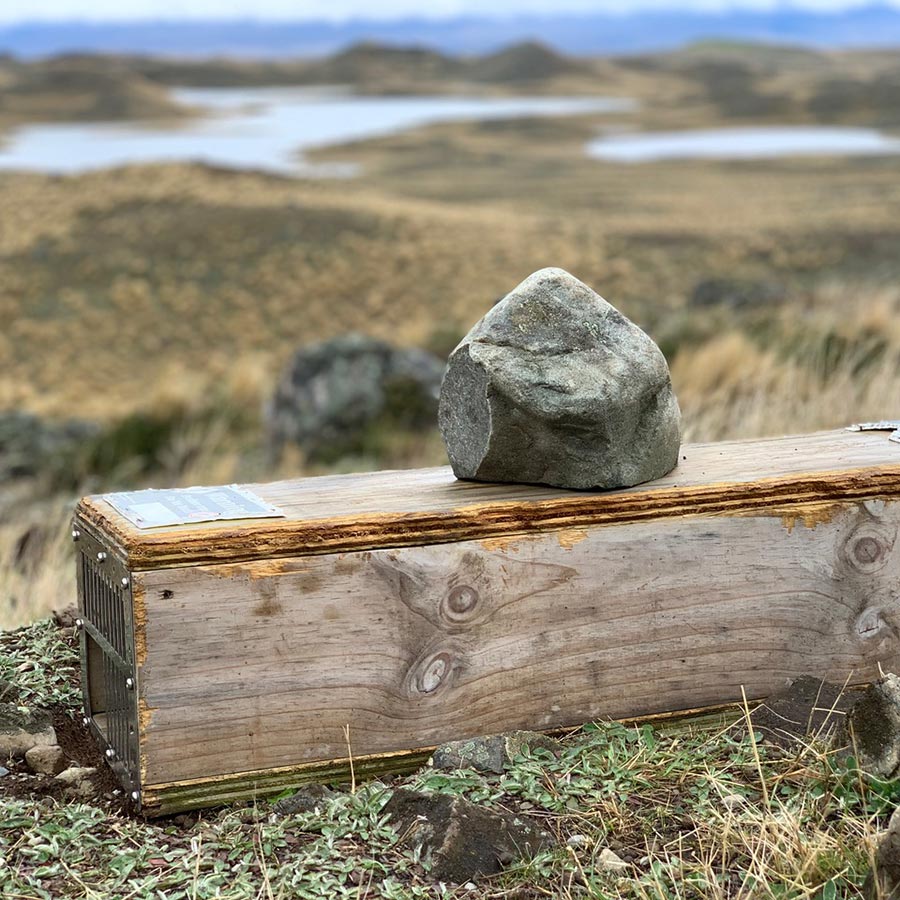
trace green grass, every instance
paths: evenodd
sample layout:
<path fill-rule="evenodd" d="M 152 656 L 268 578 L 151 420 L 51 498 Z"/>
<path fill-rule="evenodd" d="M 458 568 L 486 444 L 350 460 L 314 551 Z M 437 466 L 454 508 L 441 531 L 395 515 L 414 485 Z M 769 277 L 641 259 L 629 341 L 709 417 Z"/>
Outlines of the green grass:
<path fill-rule="evenodd" d="M 5 799 L 0 780 L 0 895 L 6 898 L 252 898 L 581 897 L 671 900 L 678 898 L 860 898 L 876 835 L 900 796 L 896 783 L 876 783 L 814 743 L 789 754 L 760 744 L 741 719 L 730 727 L 710 732 L 688 722 L 671 731 L 609 723 L 591 724 L 561 740 L 558 756 L 539 749 L 520 755 L 502 776 L 486 776 L 472 771 L 438 772 L 427 767 L 410 777 L 368 782 L 353 791 L 345 785 L 312 812 L 276 817 L 270 801 L 251 802 L 193 815 L 147 822 L 125 817 L 103 800 L 99 806 L 48 799 Z M 559 837 L 559 849 L 520 863 L 473 888 L 435 885 L 421 860 L 402 844 L 381 810 L 398 785 L 461 796 L 486 806 L 533 816 Z M 76 656 L 70 634 L 43 622 L 17 632 L 0 633 L 0 678 L 15 680 L 26 703 L 62 703 L 77 713 Z M 612 873 L 603 869 L 599 853 L 608 846 L 630 865 L 626 873 Z"/>

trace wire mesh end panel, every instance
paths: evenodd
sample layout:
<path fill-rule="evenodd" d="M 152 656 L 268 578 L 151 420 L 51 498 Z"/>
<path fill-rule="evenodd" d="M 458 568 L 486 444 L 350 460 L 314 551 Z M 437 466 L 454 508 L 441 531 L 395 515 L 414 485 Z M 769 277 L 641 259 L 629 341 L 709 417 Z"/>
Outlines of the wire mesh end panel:
<path fill-rule="evenodd" d="M 123 560 L 76 519 L 72 532 L 76 550 L 80 639 L 81 645 L 82 682 L 85 722 L 100 742 L 108 763 L 133 801 L 140 807 L 139 750 L 132 583 L 131 576 Z"/>

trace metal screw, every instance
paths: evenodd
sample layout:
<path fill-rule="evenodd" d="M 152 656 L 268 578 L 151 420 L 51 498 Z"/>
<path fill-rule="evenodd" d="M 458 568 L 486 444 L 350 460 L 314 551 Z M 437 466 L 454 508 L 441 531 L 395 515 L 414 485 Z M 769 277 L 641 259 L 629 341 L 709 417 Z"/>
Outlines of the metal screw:
<path fill-rule="evenodd" d="M 101 551 L 97 553 L 97 559 L 100 563 L 101 562 L 105 561 L 107 558 L 107 553 L 102 551 Z"/>
<path fill-rule="evenodd" d="M 85 624 L 83 619 L 79 618 L 75 621 L 76 628 L 81 629 L 83 629 Z"/>
<path fill-rule="evenodd" d="M 131 792 L 131 799 L 134 801 L 138 801 L 140 798 L 140 793 L 136 790 Z"/>
<path fill-rule="evenodd" d="M 115 756 L 115 750 L 112 748 L 107 748 L 105 752 L 106 757 L 109 759 L 113 759 Z"/>
<path fill-rule="evenodd" d="M 77 541 L 79 540 L 81 536 L 81 532 L 77 529 L 73 529 L 71 533 L 71 534 L 73 541 Z"/>
<path fill-rule="evenodd" d="M 83 725 L 85 726 L 89 726 L 91 720 L 87 717 L 83 717 Z"/>
<path fill-rule="evenodd" d="M 125 680 L 126 689 L 133 690 L 135 686 L 135 682 L 133 678 L 129 677 Z"/>
<path fill-rule="evenodd" d="M 122 587 L 127 587 L 129 584 L 129 580 L 126 576 L 121 579 L 121 583 Z"/>

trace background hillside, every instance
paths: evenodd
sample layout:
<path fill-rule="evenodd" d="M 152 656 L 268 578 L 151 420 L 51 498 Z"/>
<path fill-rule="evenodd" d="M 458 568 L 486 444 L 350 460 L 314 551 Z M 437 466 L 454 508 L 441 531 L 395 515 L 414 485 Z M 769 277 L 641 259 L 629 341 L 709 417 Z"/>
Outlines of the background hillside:
<path fill-rule="evenodd" d="M 68 156 L 77 133 L 53 128 L 88 126 L 98 142 L 110 134 L 199 135 L 220 117 L 171 89 L 246 90 L 249 107 L 266 102 L 266 91 L 342 89 L 342 96 L 380 103 L 465 97 L 481 102 L 563 97 L 616 98 L 629 104 L 574 114 L 469 115 L 309 149 L 306 162 L 351 165 L 352 179 L 267 172 L 264 158 L 238 169 L 223 164 L 135 162 L 60 176 L 33 166 L 0 169 L 0 405 L 0 623 L 25 622 L 72 599 L 66 521 L 77 494 L 123 487 L 259 480 L 305 473 L 443 463 L 444 453 L 435 428 L 406 428 L 404 415 L 374 423 L 326 461 L 297 446 L 276 463 L 267 444 L 263 412 L 296 349 L 353 332 L 445 357 L 471 324 L 530 272 L 547 265 L 562 266 L 598 290 L 657 339 L 669 360 L 690 441 L 839 427 L 852 420 L 890 416 L 900 380 L 900 178 L 891 152 L 759 158 L 662 159 L 640 164 L 592 159 L 585 147 L 629 135 L 756 128 L 863 128 L 892 140 L 900 124 L 900 65 L 895 54 L 703 41 L 671 52 L 574 58 L 533 40 L 476 55 L 360 43 L 321 59 L 165 59 L 149 56 L 71 54 L 42 60 L 0 59 L 0 137 L 11 148 L 31 127 L 46 153 Z"/>
<path fill-rule="evenodd" d="M 312 18 L 305 21 L 264 23 L 258 20 L 142 21 L 138 23 L 28 22 L 0 29 L 0 48 L 27 58 L 77 51 L 187 56 L 223 55 L 253 57 L 326 56 L 360 40 L 404 46 L 419 45 L 454 54 L 480 54 L 496 50 L 507 44 L 538 39 L 566 53 L 580 55 L 631 53 L 671 49 L 692 41 L 710 38 L 823 47 L 888 47 L 900 44 L 900 11 L 894 6 L 875 4 L 841 11 L 822 11 L 780 6 L 768 11 L 727 10 L 711 13 L 683 10 L 616 14 L 494 15 L 415 18 L 354 18 L 338 23 Z"/>

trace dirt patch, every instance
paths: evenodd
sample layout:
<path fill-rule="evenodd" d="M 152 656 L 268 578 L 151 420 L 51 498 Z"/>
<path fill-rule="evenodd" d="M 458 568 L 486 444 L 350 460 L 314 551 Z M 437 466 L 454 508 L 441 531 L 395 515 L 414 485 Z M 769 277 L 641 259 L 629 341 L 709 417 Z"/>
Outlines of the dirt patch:
<path fill-rule="evenodd" d="M 848 693 L 841 687 L 810 676 L 803 676 L 796 679 L 787 687 L 771 696 L 751 714 L 751 719 L 754 729 L 762 733 L 765 739 L 778 746 L 788 749 L 803 745 L 813 738 L 826 739 L 839 728 L 847 711 L 856 699 L 852 691 Z"/>
<path fill-rule="evenodd" d="M 73 766 L 96 768 L 96 772 L 91 778 L 96 796 L 85 801 L 110 811 L 127 812 L 127 800 L 114 774 L 106 763 L 101 749 L 86 726 L 60 704 L 46 709 L 54 727 L 59 745 Z M 0 778 L 0 798 L 22 799 L 63 798 L 66 792 L 66 785 L 50 776 L 34 774 L 22 760 L 9 765 L 9 775 Z"/>

